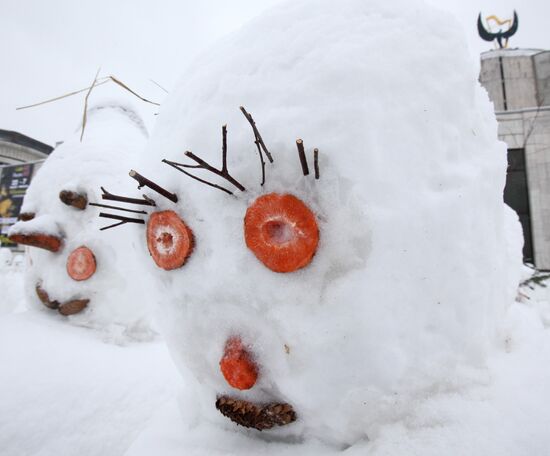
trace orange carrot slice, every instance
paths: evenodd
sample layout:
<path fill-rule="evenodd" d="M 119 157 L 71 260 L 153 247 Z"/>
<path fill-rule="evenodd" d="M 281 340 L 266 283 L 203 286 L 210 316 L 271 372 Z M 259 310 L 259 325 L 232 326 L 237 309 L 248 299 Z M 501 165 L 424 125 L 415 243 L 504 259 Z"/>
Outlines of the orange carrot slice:
<path fill-rule="evenodd" d="M 316 251 L 319 240 L 319 231 L 315 216 L 311 210 L 299 199 L 289 194 L 269 193 L 258 198 L 248 207 L 244 221 L 244 228 L 246 245 L 265 266 L 276 272 L 291 272 L 304 267 L 310 263 Z"/>
<path fill-rule="evenodd" d="M 183 266 L 192 252 L 194 247 L 194 237 L 192 231 L 175 212 L 170 210 L 152 213 L 148 221 L 147 228 L 147 244 L 150 253 L 157 266 L 166 270 L 172 270 Z"/>
<path fill-rule="evenodd" d="M 61 239 L 55 236 L 39 233 L 32 234 L 13 234 L 8 238 L 13 242 L 19 244 L 31 246 L 41 248 L 52 252 L 56 252 L 60 249 L 62 241 Z"/>
<path fill-rule="evenodd" d="M 224 354 L 220 363 L 220 368 L 222 373 L 228 384 L 234 388 L 241 390 L 246 390 L 252 388 L 256 382 L 258 377 L 258 370 L 250 354 L 243 346 L 240 337 L 232 337 L 227 340 L 224 350 Z"/>
<path fill-rule="evenodd" d="M 66 266 L 68 275 L 73 279 L 77 281 L 81 281 L 89 279 L 96 271 L 96 261 L 93 253 L 89 248 L 82 246 L 76 249 L 69 255 Z"/>

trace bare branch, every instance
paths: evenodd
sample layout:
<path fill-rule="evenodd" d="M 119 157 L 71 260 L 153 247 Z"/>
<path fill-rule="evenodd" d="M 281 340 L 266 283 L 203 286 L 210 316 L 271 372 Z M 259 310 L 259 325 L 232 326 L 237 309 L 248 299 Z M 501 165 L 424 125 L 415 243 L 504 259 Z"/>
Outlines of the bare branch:
<path fill-rule="evenodd" d="M 317 181 L 320 177 L 319 165 L 318 160 L 319 156 L 319 152 L 318 148 L 314 148 L 314 166 L 315 178 Z"/>
<path fill-rule="evenodd" d="M 297 147 L 301 165 L 304 177 L 305 176 L 309 175 L 309 170 L 302 140 L 297 138 L 296 143 Z"/>
<path fill-rule="evenodd" d="M 107 226 L 100 228 L 100 230 L 104 230 L 112 228 L 128 223 L 146 224 L 144 223 L 146 222 L 142 219 L 131 218 L 117 215 L 113 214 L 104 213 L 100 213 L 99 216 L 100 217 L 112 219 L 120 221 L 119 222 L 112 225 Z"/>
<path fill-rule="evenodd" d="M 142 210 L 141 211 L 124 208 L 117 206 L 107 205 L 96 203 L 88 203 L 88 205 L 92 206 L 105 208 L 118 210 L 128 212 L 140 214 L 147 214 L 147 212 Z"/>
<path fill-rule="evenodd" d="M 50 99 L 33 104 L 16 108 L 16 110 L 22 110 L 35 107 L 56 101 L 72 96 L 85 92 L 90 90 L 91 86 L 73 92 Z M 105 77 L 103 78 L 99 78 L 96 82 L 95 87 L 101 86 L 110 82 L 110 77 Z"/>
<path fill-rule="evenodd" d="M 176 194 L 168 191 L 159 185 L 141 175 L 134 170 L 130 170 L 129 175 L 138 182 L 138 190 L 145 186 L 158 193 L 176 204 L 178 202 L 178 198 Z"/>
<path fill-rule="evenodd" d="M 233 192 L 223 187 L 195 176 L 183 170 L 182 168 L 204 169 L 214 174 L 223 178 L 242 191 L 246 190 L 244 186 L 229 174 L 227 166 L 227 125 L 222 125 L 222 164 L 221 169 L 217 169 L 190 151 L 186 151 L 185 155 L 195 161 L 199 165 L 193 165 L 183 164 L 163 159 L 162 162 L 169 165 L 188 176 L 200 182 L 223 191 L 229 194 L 233 194 Z"/>
<path fill-rule="evenodd" d="M 87 120 L 88 99 L 92 91 L 96 85 L 97 79 L 99 75 L 101 68 L 98 68 L 98 69 L 91 86 L 90 86 L 88 91 L 86 94 L 84 102 L 84 107 L 82 125 L 81 133 L 80 138 L 80 142 L 83 142 L 82 141 Z"/>
<path fill-rule="evenodd" d="M 246 110 L 243 106 L 239 106 L 241 111 L 250 124 L 253 130 L 256 140 L 259 144 L 266 155 L 271 164 L 273 163 L 273 159 L 264 142 L 256 126 L 255 122 L 253 118 Z"/>
<path fill-rule="evenodd" d="M 101 187 L 102 193 L 102 199 L 107 200 L 122 202 L 132 204 L 144 205 L 149 206 L 156 206 L 155 201 L 143 195 L 143 199 L 132 198 L 118 195 L 112 194 L 103 187 Z"/>
<path fill-rule="evenodd" d="M 201 166 L 197 166 L 185 165 L 175 162 L 164 159 L 163 158 L 162 162 L 167 164 L 188 176 L 200 182 L 218 189 L 223 191 L 233 196 L 233 192 L 225 188 L 218 185 L 205 180 L 191 174 L 180 168 L 185 167 L 202 168 Z"/>

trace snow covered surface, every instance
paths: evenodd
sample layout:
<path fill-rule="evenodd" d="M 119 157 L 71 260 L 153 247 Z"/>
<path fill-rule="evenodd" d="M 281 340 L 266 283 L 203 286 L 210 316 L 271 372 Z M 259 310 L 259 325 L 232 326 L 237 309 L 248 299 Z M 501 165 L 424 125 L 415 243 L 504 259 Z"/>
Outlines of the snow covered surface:
<path fill-rule="evenodd" d="M 52 234 L 63 238 L 62 250 L 55 253 L 36 248 L 28 248 L 28 266 L 25 281 L 26 296 L 32 306 L 42 307 L 34 289 L 38 283 L 47 292 L 51 300 L 65 302 L 74 299 L 89 299 L 90 303 L 84 311 L 67 318 L 74 324 L 102 329 L 107 337 L 122 343 L 127 339 L 146 339 L 154 336 L 148 294 L 151 290 L 137 263 L 134 246 L 138 228 L 133 223 L 102 232 L 98 229 L 117 221 L 98 217 L 99 212 L 129 215 L 113 210 L 99 208 L 88 205 L 85 210 L 79 210 L 61 203 L 58 193 L 63 190 L 86 194 L 89 202 L 117 205 L 117 202 L 101 200 L 101 186 L 115 194 L 139 196 L 136 182 L 127 178 L 128 171 L 144 150 L 147 133 L 142 121 L 131 108 L 114 101 L 101 103 L 88 111 L 86 129 L 81 143 L 79 129 L 66 141 L 53 151 L 33 180 L 24 200 L 22 211 L 36 213 L 34 220 L 16 223 L 10 232 Z M 70 278 L 66 269 L 67 258 L 73 250 L 83 245 L 92 249 L 98 268 L 90 280 L 76 281 Z"/>
<path fill-rule="evenodd" d="M 123 454 L 140 432 L 157 407 L 174 395 L 176 375 L 167 351 L 162 341 L 135 343 L 123 347 L 102 342 L 94 331 L 68 326 L 61 316 L 52 317 L 44 311 L 34 309 L 20 313 L 0 316 L 0 363 L 2 367 L 0 375 L 0 446 L 3 456 L 50 456 L 63 454 L 69 456 L 110 456 Z"/>
<path fill-rule="evenodd" d="M 519 57 L 520 56 L 532 56 L 542 52 L 546 52 L 542 49 L 536 49 L 514 48 L 506 48 L 502 49 L 496 49 L 484 52 L 481 55 L 481 59 L 496 58 L 496 57 L 511 56 Z"/>
<path fill-rule="evenodd" d="M 159 291 L 156 299 L 166 339 L 195 405 L 186 404 L 190 416 L 184 428 L 190 442 L 204 441 L 206 450 L 211 449 L 209 435 L 227 429 L 254 439 L 268 438 L 305 444 L 319 440 L 336 448 L 379 439 L 389 427 L 421 422 L 418 405 L 440 390 L 471 395 L 489 360 L 501 355 L 505 343 L 500 331 L 520 279 L 521 233 L 517 217 L 502 201 L 506 164 L 506 146 L 497 140 L 497 123 L 486 93 L 478 84 L 474 61 L 463 46 L 463 36 L 452 18 L 415 1 L 301 0 L 278 6 L 217 44 L 192 64 L 162 108 L 141 167 L 180 198 L 177 205 L 162 199 L 160 209 L 176 210 L 193 231 L 197 244 L 189 261 L 178 271 L 158 270 L 141 241 L 141 252 Z M 308 205 L 319 221 L 320 245 L 309 267 L 282 275 L 267 269 L 245 246 L 242 221 L 248 206 L 259 196 L 270 192 L 292 193 Z M 262 433 L 243 431 L 217 411 L 214 404 L 220 394 L 258 403 L 285 402 L 295 407 L 297 422 Z M 161 158 L 190 163 L 182 153 L 188 149 L 216 167 L 221 163 L 221 125 L 228 124 L 229 172 L 248 189 L 242 193 L 209 172 L 199 176 L 235 190 L 233 197 L 191 179 L 161 163 Z M 236 335 L 243 339 L 260 368 L 259 380 L 251 390 L 238 392 L 227 384 L 218 367 L 227 339 Z M 276 162 L 266 166 L 266 185 L 260 187 L 261 171 L 252 131 L 239 109 L 242 104 L 252 115 Z M 313 147 L 320 149 L 321 180 L 302 176 L 295 144 L 296 138 L 303 138 L 310 161 Z M 224 450 L 237 453 L 242 439 L 235 436 Z"/>

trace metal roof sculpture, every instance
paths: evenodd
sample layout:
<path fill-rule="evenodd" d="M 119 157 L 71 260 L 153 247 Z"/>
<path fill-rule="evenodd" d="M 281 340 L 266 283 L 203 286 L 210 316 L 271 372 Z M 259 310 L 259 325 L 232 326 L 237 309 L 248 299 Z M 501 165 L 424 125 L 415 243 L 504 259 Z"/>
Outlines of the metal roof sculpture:
<path fill-rule="evenodd" d="M 514 11 L 513 19 L 501 20 L 498 17 L 494 15 L 486 17 L 487 25 L 490 19 L 491 20 L 495 21 L 498 26 L 509 24 L 508 29 L 504 31 L 500 30 L 497 32 L 490 32 L 484 27 L 480 12 L 478 16 L 477 25 L 479 35 L 483 40 L 491 42 L 496 39 L 500 49 L 508 47 L 508 39 L 516 33 L 519 23 L 516 11 Z"/>

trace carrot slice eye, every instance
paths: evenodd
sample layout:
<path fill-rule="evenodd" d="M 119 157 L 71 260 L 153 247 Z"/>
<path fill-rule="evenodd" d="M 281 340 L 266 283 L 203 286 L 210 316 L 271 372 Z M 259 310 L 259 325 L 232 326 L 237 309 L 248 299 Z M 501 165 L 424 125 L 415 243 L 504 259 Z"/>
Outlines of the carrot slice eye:
<path fill-rule="evenodd" d="M 74 250 L 69 256 L 67 262 L 67 274 L 73 279 L 77 281 L 81 281 L 89 279 L 96 271 L 96 261 L 93 253 L 89 248 L 82 246 Z"/>
<path fill-rule="evenodd" d="M 147 243 L 149 251 L 158 267 L 168 270 L 179 268 L 185 263 L 192 252 L 194 245 L 194 239 L 192 231 L 174 211 L 162 211 L 151 214 L 147 226 Z"/>
<path fill-rule="evenodd" d="M 299 199 L 289 194 L 270 193 L 260 197 L 253 202 L 247 210 L 244 221 L 244 230 L 246 245 L 265 266 L 276 272 L 291 272 L 309 265 L 317 249 L 319 238 L 319 231 L 315 216 L 311 210 Z"/>

